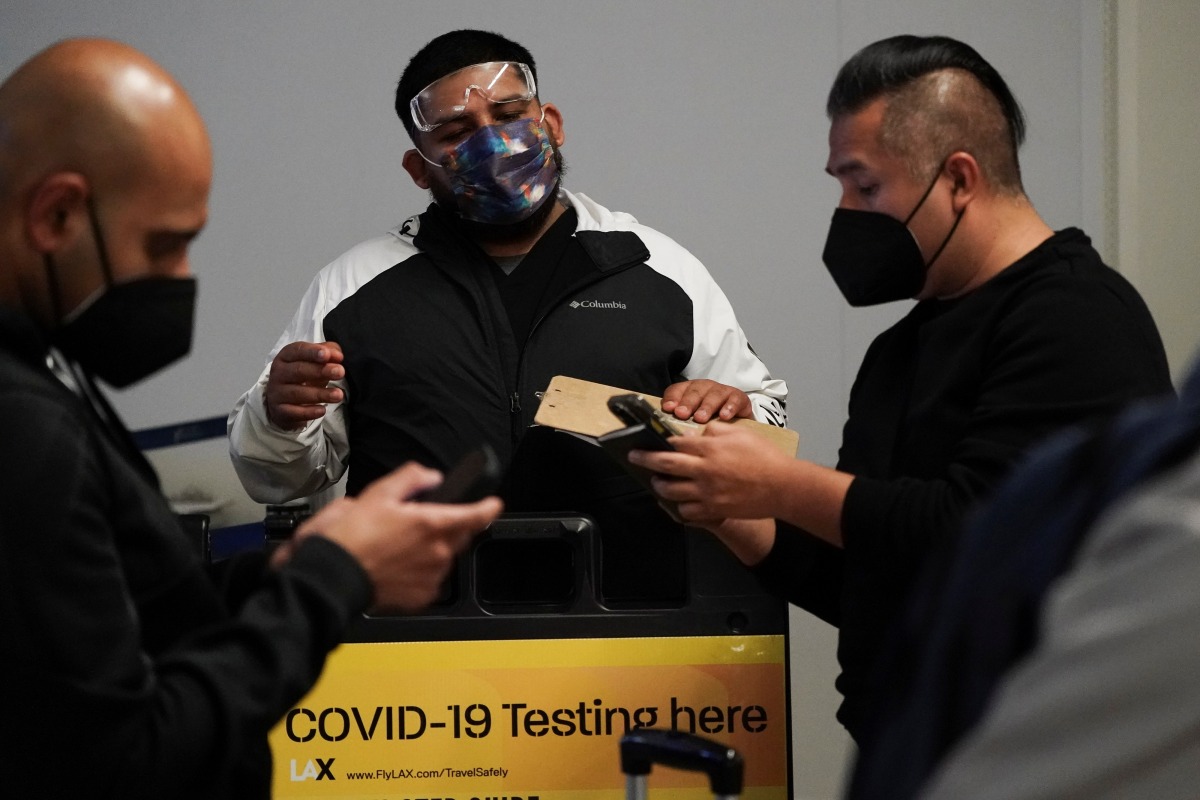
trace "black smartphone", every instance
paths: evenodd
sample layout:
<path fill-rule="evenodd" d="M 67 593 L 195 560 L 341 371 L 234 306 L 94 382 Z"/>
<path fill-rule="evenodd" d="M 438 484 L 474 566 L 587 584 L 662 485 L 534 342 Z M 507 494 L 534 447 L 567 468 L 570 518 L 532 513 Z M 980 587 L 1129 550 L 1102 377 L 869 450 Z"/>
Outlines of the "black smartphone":
<path fill-rule="evenodd" d="M 455 466 L 445 473 L 443 482 L 437 487 L 417 495 L 414 499 L 423 502 L 448 503 L 468 503 L 475 502 L 498 491 L 502 476 L 502 469 L 499 459 L 492 448 L 485 444 L 467 453 Z"/>
<path fill-rule="evenodd" d="M 676 428 L 660 415 L 642 396 L 635 394 L 624 394 L 610 397 L 606 403 L 613 414 L 626 423 L 626 427 L 615 430 L 598 437 L 597 442 L 648 490 L 653 493 L 652 479 L 655 474 L 648 469 L 629 463 L 628 456 L 630 450 L 671 451 L 675 449 L 668 441 L 669 437 L 678 434 Z M 658 503 L 675 521 L 683 523 L 674 503 L 659 498 Z"/>
<path fill-rule="evenodd" d="M 611 412 L 629 426 L 642 425 L 652 436 L 652 440 L 659 441 L 659 446 L 642 448 L 646 449 L 673 449 L 666 440 L 670 437 L 681 433 L 662 417 L 641 395 L 631 393 L 611 396 L 606 403 Z"/>

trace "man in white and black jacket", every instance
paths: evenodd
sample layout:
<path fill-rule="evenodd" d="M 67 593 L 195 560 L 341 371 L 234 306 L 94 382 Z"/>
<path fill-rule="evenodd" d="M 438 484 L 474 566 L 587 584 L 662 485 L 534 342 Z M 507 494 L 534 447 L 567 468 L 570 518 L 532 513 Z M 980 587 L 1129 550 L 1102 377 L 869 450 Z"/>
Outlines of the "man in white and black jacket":
<path fill-rule="evenodd" d="M 606 564 L 610 576 L 628 588 L 661 582 L 673 570 L 662 561 L 683 534 L 599 449 L 530 426 L 542 392 L 557 373 L 664 397 L 664 410 L 700 421 L 743 416 L 783 426 L 786 388 L 752 351 L 726 297 L 700 262 L 672 239 L 561 187 L 563 129 L 560 111 L 536 95 L 536 67 L 527 49 L 496 34 L 463 29 L 435 38 L 411 60 L 396 90 L 396 110 L 415 144 L 403 161 L 414 182 L 434 196 L 429 209 L 385 234 L 354 247 L 319 272 L 271 354 L 258 382 L 239 400 L 228 421 L 233 461 L 249 494 L 261 502 L 282 502 L 317 492 L 337 482 L 349 468 L 346 490 L 351 496 L 374 477 L 409 459 L 444 469 L 482 441 L 491 444 L 510 468 L 504 499 L 511 510 L 580 510 L 596 516 L 608 544 L 625 554 Z M 648 525 L 662 535 L 647 538 Z"/>

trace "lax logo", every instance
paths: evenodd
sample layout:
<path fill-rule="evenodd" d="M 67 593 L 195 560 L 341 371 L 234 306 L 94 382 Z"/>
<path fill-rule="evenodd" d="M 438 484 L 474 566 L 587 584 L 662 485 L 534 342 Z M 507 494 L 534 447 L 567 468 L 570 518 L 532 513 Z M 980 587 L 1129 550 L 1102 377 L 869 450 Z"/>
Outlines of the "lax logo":
<path fill-rule="evenodd" d="M 335 758 L 323 759 L 308 760 L 302 773 L 297 773 L 297 762 L 294 758 L 290 762 L 290 778 L 292 782 L 305 781 L 310 779 L 321 780 L 337 780 L 330 770 Z"/>
<path fill-rule="evenodd" d="M 569 304 L 570 308 L 575 309 L 583 308 L 596 309 L 619 309 L 623 310 L 628 307 L 621 301 L 609 301 L 587 300 L 580 301 L 576 300 L 572 300 Z"/>

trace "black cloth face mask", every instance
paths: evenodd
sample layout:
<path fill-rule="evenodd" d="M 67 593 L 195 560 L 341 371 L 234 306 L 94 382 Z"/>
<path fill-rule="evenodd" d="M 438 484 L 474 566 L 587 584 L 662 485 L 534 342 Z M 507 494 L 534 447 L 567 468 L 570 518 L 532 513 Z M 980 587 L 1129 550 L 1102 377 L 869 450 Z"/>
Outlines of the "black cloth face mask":
<path fill-rule="evenodd" d="M 823 262 L 850 306 L 858 307 L 874 305 L 915 297 L 924 285 L 927 272 L 948 243 L 961 220 L 965 208 L 959 212 L 951 229 L 927 264 L 924 259 L 916 239 L 907 226 L 934 188 L 944 166 L 944 162 L 913 210 L 903 222 L 882 212 L 837 208 L 834 212 L 823 253 Z"/>
<path fill-rule="evenodd" d="M 194 278 L 147 277 L 113 284 L 111 264 L 92 202 L 88 199 L 88 212 L 106 285 L 101 294 L 72 318 L 61 322 L 50 338 L 53 345 L 89 372 L 116 388 L 123 388 L 148 376 L 186 355 L 191 349 L 197 284 Z M 45 259 L 48 280 L 58 320 L 62 320 L 61 301 L 54 265 L 47 253 Z"/>

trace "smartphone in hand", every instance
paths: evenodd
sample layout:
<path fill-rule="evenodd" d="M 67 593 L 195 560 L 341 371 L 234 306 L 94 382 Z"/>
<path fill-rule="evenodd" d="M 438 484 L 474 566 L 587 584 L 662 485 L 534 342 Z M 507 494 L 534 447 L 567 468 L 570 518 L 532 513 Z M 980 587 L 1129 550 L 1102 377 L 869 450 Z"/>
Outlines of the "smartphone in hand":
<path fill-rule="evenodd" d="M 668 439 L 680 432 L 657 412 L 642 396 L 635 394 L 614 395 L 607 401 L 610 411 L 624 422 L 626 426 L 598 437 L 597 442 L 645 488 L 653 493 L 652 479 L 654 474 L 649 470 L 628 462 L 629 450 L 674 450 Z M 658 498 L 659 505 L 677 522 L 682 522 L 674 503 Z"/>
<path fill-rule="evenodd" d="M 501 484 L 502 470 L 498 456 L 489 445 L 484 444 L 469 452 L 453 467 L 445 474 L 443 482 L 437 487 L 418 494 L 412 499 L 424 502 L 445 503 L 468 503 L 475 502 L 495 493 Z"/>
<path fill-rule="evenodd" d="M 674 449 L 666 440 L 670 437 L 681 433 L 658 414 L 648 401 L 639 394 L 612 395 L 607 402 L 610 411 L 630 427 L 640 425 L 644 427 L 644 432 L 639 432 L 637 445 L 629 449 L 669 450 Z"/>

